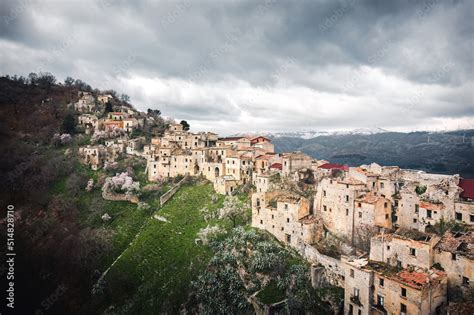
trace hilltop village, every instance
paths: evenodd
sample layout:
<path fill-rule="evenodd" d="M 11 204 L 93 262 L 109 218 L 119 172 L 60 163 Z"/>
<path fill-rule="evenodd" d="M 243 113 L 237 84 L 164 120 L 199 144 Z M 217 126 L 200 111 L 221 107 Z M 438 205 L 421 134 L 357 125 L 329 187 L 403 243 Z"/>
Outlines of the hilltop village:
<path fill-rule="evenodd" d="M 82 163 L 94 170 L 110 167 L 125 155 L 138 156 L 146 161 L 147 181 L 160 183 L 169 178 L 194 176 L 204 178 L 213 183 L 215 192 L 229 196 L 242 191 L 250 192 L 252 203 L 252 226 L 269 232 L 281 242 L 293 248 L 312 264 L 312 276 L 315 284 L 320 277 L 325 277 L 330 283 L 345 288 L 344 314 L 458 314 L 474 297 L 474 179 L 462 179 L 457 175 L 441 175 L 374 164 L 351 167 L 313 158 L 301 152 L 276 153 L 271 140 L 259 135 L 233 137 L 221 137 L 211 132 L 190 132 L 187 125 L 168 120 L 162 130 L 146 134 L 141 131 L 158 119 L 151 113 L 141 113 L 128 106 L 111 106 L 110 101 L 114 98 L 107 94 L 93 95 L 88 92 L 80 92 L 77 100 L 69 105 L 79 114 L 78 124 L 85 134 L 91 135 L 91 144 L 80 147 L 78 152 Z M 111 107 L 106 116 L 102 114 L 107 106 Z M 133 195 L 126 200 L 134 201 Z"/>

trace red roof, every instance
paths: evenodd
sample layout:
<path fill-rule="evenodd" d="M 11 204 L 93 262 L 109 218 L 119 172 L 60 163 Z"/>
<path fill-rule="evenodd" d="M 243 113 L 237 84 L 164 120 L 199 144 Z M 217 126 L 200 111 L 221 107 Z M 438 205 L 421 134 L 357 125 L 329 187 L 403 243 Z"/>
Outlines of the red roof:
<path fill-rule="evenodd" d="M 349 166 L 340 164 L 332 163 L 327 163 L 320 166 L 319 167 L 319 168 L 326 169 L 339 169 L 344 171 L 348 171 L 348 167 Z"/>
<path fill-rule="evenodd" d="M 275 163 L 270 166 L 271 170 L 272 168 L 275 169 L 282 170 L 282 164 L 280 163 Z"/>
<path fill-rule="evenodd" d="M 460 179 L 459 186 L 464 191 L 461 193 L 461 197 L 464 198 L 474 199 L 474 179 Z"/>
<path fill-rule="evenodd" d="M 271 142 L 271 140 L 265 137 L 261 136 L 258 136 L 254 137 L 250 139 L 252 144 L 258 143 L 261 142 Z"/>

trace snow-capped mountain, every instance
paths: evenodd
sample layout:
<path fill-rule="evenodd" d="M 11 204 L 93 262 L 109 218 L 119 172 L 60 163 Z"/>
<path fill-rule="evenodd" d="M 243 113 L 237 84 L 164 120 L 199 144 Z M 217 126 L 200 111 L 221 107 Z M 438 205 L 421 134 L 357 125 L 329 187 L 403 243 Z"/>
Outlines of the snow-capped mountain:
<path fill-rule="evenodd" d="M 369 135 L 388 132 L 390 131 L 377 127 L 373 127 L 369 128 L 360 128 L 352 130 L 346 131 L 300 131 L 278 132 L 255 132 L 251 134 L 257 134 L 277 138 L 287 137 L 294 138 L 310 139 L 315 138 L 322 136 L 341 135 L 354 135 L 358 134 L 363 135 Z M 247 134 L 237 134 L 234 136 L 243 136 Z"/>

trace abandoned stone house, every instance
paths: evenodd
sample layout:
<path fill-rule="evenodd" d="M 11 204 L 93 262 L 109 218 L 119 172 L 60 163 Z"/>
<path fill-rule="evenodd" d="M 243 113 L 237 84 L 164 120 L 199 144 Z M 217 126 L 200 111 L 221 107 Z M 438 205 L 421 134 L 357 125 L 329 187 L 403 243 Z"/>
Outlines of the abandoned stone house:
<path fill-rule="evenodd" d="M 117 161 L 120 155 L 123 151 L 120 146 L 116 146 L 112 145 L 107 147 L 103 145 L 85 145 L 87 146 L 80 147 L 78 153 L 81 163 L 85 165 L 89 165 L 92 170 L 97 170 L 102 167 L 103 167 L 105 162 L 113 162 Z"/>
<path fill-rule="evenodd" d="M 106 104 L 108 102 L 113 98 L 112 95 L 108 94 L 101 94 L 97 96 L 97 100 L 103 104 Z"/>
<path fill-rule="evenodd" d="M 469 225 L 474 226 L 474 179 L 459 179 L 459 186 L 462 190 L 459 195 L 459 199 L 455 200 L 454 209 L 455 213 L 454 214 L 454 218 L 456 221 L 464 223 Z"/>
<path fill-rule="evenodd" d="M 403 268 L 407 268 L 418 267 L 428 269 L 434 264 L 434 248 L 441 238 L 433 234 L 430 234 L 414 231 L 400 229 L 393 233 L 382 233 L 371 238 L 370 260 L 382 262 L 394 267 Z"/>
<path fill-rule="evenodd" d="M 317 221 L 313 219 L 312 206 L 309 200 L 296 194 L 284 191 L 275 191 L 263 193 L 252 193 L 252 226 L 261 229 L 266 230 L 275 236 L 278 240 L 298 249 L 305 244 L 314 244 L 318 230 L 316 227 Z"/>
<path fill-rule="evenodd" d="M 299 170 L 305 168 L 311 168 L 312 164 L 312 158 L 305 154 L 301 152 L 292 152 L 288 153 L 281 153 L 282 174 L 285 176 L 289 176 Z"/>
<path fill-rule="evenodd" d="M 448 296 L 459 299 L 461 297 L 467 298 L 471 297 L 474 292 L 474 230 L 469 230 L 471 231 L 454 233 L 449 231 L 445 233 L 434 249 L 434 260 L 439 266 L 445 270 L 448 278 Z"/>
<path fill-rule="evenodd" d="M 86 134 L 92 134 L 94 131 L 99 129 L 99 120 L 97 116 L 93 114 L 82 114 L 78 116 L 78 123 L 79 125 L 84 127 L 85 130 L 84 130 Z"/>
<path fill-rule="evenodd" d="M 447 303 L 447 277 L 444 272 L 434 269 L 425 270 L 420 268 L 408 269 L 394 269 L 387 267 L 385 263 L 363 259 L 354 259 L 343 257 L 342 260 L 345 265 L 344 302 L 344 313 L 365 315 L 372 314 L 420 314 L 441 314 Z"/>
<path fill-rule="evenodd" d="M 104 153 L 103 146 L 93 146 L 87 145 L 89 146 L 80 147 L 79 150 L 79 154 L 80 160 L 83 164 L 91 166 L 92 171 L 93 170 L 97 170 L 103 166 L 104 158 Z"/>

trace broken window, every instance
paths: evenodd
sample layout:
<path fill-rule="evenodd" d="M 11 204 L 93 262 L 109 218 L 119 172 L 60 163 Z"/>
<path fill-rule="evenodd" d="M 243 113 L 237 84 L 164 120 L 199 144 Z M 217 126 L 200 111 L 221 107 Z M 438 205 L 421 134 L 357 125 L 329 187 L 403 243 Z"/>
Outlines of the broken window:
<path fill-rule="evenodd" d="M 401 303 L 400 306 L 400 310 L 402 315 L 405 315 L 407 312 L 407 308 L 405 304 Z"/>
<path fill-rule="evenodd" d="M 377 295 L 377 305 L 382 306 L 384 306 L 384 297 L 380 295 Z"/>

